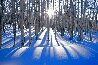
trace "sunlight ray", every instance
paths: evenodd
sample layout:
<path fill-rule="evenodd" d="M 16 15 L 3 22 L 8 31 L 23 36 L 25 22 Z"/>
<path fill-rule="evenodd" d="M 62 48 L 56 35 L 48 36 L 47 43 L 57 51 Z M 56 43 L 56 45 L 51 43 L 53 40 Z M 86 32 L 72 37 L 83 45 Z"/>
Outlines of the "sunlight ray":
<path fill-rule="evenodd" d="M 14 57 L 20 57 L 24 51 L 25 52 L 28 48 L 29 47 L 23 47 L 19 49 L 11 56 Z"/>
<path fill-rule="evenodd" d="M 46 31 L 48 30 L 46 28 L 44 31 L 39 37 L 41 40 L 37 40 L 35 44 L 34 43 L 34 47 L 36 47 L 40 45 L 44 36 Z"/>
<path fill-rule="evenodd" d="M 44 47 L 36 47 L 33 54 L 33 59 L 40 59 L 42 52 L 42 51 Z"/>
<path fill-rule="evenodd" d="M 58 60 L 59 58 L 60 60 L 64 59 L 68 59 L 68 57 L 63 47 L 59 46 L 58 47 L 54 47 L 54 51 Z"/>

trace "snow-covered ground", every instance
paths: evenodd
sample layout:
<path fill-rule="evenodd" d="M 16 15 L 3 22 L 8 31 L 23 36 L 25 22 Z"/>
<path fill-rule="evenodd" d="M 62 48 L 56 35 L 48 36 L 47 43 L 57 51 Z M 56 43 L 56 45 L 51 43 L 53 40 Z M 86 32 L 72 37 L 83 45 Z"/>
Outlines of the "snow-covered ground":
<path fill-rule="evenodd" d="M 87 40 L 85 40 L 89 38 L 88 37 L 86 34 L 85 37 L 86 38 L 82 41 L 77 41 L 75 36 L 74 35 L 74 39 L 70 41 L 68 38 L 68 34 L 66 32 L 65 34 L 62 38 L 60 35 L 60 33 L 56 33 L 56 39 L 55 36 L 55 32 L 51 29 L 53 28 L 50 28 L 49 37 L 49 41 L 47 41 L 47 30 L 48 29 L 44 28 L 44 31 L 39 33 L 39 38 L 36 42 L 35 37 L 34 31 L 32 28 L 32 43 L 30 47 L 29 46 L 29 37 L 28 37 L 29 35 L 28 30 L 25 30 L 25 46 L 23 47 L 21 47 L 20 40 L 20 35 L 21 35 L 19 31 L 17 31 L 16 44 L 16 45 L 17 46 L 13 47 L 14 42 L 13 44 L 13 37 L 12 30 L 8 30 L 4 35 L 3 33 L 3 44 L 0 50 L 0 65 L 88 65 L 86 64 L 91 65 L 98 65 L 98 39 L 96 38 L 95 38 L 98 33 L 98 32 L 94 35 L 93 40 L 95 40 L 91 42 Z M 8 32 L 9 31 L 11 32 Z"/>

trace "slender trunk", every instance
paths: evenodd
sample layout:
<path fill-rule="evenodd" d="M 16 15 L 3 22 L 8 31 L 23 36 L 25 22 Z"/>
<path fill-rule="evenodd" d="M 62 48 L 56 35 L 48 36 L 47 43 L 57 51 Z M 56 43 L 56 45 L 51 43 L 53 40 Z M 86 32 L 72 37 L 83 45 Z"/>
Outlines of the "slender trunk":
<path fill-rule="evenodd" d="M 3 23 L 2 19 L 3 15 L 3 0 L 0 0 L 0 6 L 1 4 L 0 10 L 1 8 L 0 13 L 0 47 L 1 49 L 2 41 L 2 33 L 3 25 L 2 27 Z"/>
<path fill-rule="evenodd" d="M 15 45 L 16 33 L 16 27 L 15 14 L 15 2 L 16 1 L 12 0 L 12 12 L 11 17 L 13 25 L 13 29 L 14 39 L 14 45 L 12 46 L 16 46 Z"/>
<path fill-rule="evenodd" d="M 29 46 L 32 42 L 31 33 L 31 21 L 32 11 L 32 7 L 30 11 L 30 0 L 29 1 Z"/>
<path fill-rule="evenodd" d="M 20 11 L 20 18 L 21 16 L 20 20 L 20 24 L 21 36 L 21 45 L 24 46 L 24 9 L 23 8 L 24 0 L 20 0 L 20 4 L 21 2 L 20 7 L 21 11 L 20 9 L 21 13 Z"/>

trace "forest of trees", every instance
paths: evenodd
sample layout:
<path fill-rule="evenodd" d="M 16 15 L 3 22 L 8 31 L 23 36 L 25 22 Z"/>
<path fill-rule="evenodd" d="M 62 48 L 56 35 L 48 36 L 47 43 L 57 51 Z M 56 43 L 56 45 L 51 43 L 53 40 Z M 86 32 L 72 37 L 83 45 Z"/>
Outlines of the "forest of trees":
<path fill-rule="evenodd" d="M 24 46 L 25 39 L 24 34 L 24 29 L 29 29 L 29 44 L 31 44 L 32 43 L 31 32 L 32 27 L 34 27 L 35 32 L 36 40 L 38 40 L 38 35 L 40 31 L 43 31 L 43 27 L 46 27 L 49 33 L 49 28 L 52 28 L 55 32 L 55 36 L 57 31 L 61 33 L 61 36 L 65 36 L 64 35 L 65 30 L 68 31 L 69 35 L 69 39 L 72 40 L 73 38 L 73 34 L 77 34 L 79 38 L 77 39 L 80 41 L 84 39 L 83 35 L 89 33 L 90 42 L 91 40 L 92 42 L 92 37 L 93 31 L 98 31 L 98 1 L 96 0 L 0 0 L 0 48 L 2 45 L 2 34 L 5 33 L 6 27 L 6 25 L 10 25 L 8 26 L 13 27 L 13 31 L 14 37 L 13 36 L 14 41 L 14 45 L 15 47 L 16 30 L 18 26 L 18 31 L 22 32 L 21 33 L 21 41 L 20 41 L 22 46 Z M 49 17 L 49 14 L 46 12 L 50 9 L 50 5 L 51 5 L 54 15 L 51 16 L 53 17 Z M 48 32 L 48 36 L 49 38 L 49 34 Z M 55 6 L 59 5 L 58 6 L 58 7 Z"/>

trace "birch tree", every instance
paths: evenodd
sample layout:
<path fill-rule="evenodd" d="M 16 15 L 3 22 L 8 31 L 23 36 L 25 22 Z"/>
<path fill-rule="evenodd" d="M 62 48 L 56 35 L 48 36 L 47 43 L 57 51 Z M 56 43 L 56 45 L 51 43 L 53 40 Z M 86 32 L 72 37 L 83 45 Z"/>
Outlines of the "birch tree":
<path fill-rule="evenodd" d="M 0 0 L 0 47 L 1 49 L 2 41 L 2 31 L 3 25 L 2 27 L 3 23 L 2 19 L 3 15 L 3 0 Z"/>
<path fill-rule="evenodd" d="M 21 36 L 21 45 L 24 46 L 24 7 L 23 9 L 24 0 L 20 0 L 20 24 Z"/>
<path fill-rule="evenodd" d="M 11 19 L 13 24 L 13 28 L 14 38 L 14 45 L 12 46 L 15 46 L 16 32 L 16 20 L 14 19 L 16 19 L 15 15 L 16 17 L 15 12 L 15 0 L 12 0 L 12 10 Z"/>

